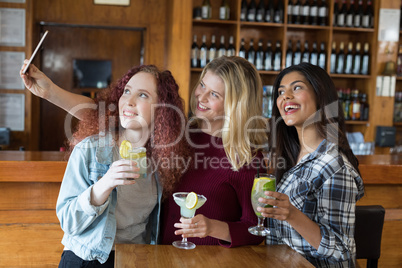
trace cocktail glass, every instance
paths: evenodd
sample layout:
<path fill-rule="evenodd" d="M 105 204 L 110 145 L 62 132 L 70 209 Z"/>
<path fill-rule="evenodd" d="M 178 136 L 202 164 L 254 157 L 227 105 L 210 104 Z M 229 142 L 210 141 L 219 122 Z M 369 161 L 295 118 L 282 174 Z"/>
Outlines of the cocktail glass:
<path fill-rule="evenodd" d="M 173 198 L 176 203 L 180 208 L 180 212 L 182 217 L 189 219 L 194 217 L 196 210 L 197 209 L 201 207 L 207 200 L 205 196 L 197 194 L 198 198 L 198 202 L 196 206 L 192 209 L 188 209 L 186 206 L 186 201 L 187 195 L 190 193 L 186 192 L 178 192 L 173 194 Z M 181 241 L 175 241 L 171 244 L 177 248 L 186 249 L 193 249 L 197 246 L 194 243 L 187 241 L 187 238 L 183 237 Z"/>
<path fill-rule="evenodd" d="M 261 214 L 261 212 L 257 211 L 257 207 L 271 207 L 273 206 L 258 202 L 258 199 L 261 197 L 271 199 L 275 198 L 267 196 L 263 193 L 266 191 L 276 191 L 276 177 L 271 174 L 260 174 L 255 176 L 251 196 L 251 200 L 254 211 L 258 218 L 258 225 L 248 228 L 249 232 L 254 235 L 263 236 L 270 234 L 270 230 L 264 226 L 264 218 Z"/>

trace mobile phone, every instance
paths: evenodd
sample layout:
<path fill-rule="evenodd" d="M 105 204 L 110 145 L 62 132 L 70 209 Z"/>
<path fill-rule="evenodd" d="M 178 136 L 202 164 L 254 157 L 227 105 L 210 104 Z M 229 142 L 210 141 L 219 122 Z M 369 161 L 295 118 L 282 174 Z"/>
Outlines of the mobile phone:
<path fill-rule="evenodd" d="M 30 58 L 28 64 L 27 64 L 22 72 L 24 74 L 26 73 L 35 56 L 39 50 L 39 49 L 41 46 L 48 33 L 48 31 L 46 31 L 39 42 Z"/>

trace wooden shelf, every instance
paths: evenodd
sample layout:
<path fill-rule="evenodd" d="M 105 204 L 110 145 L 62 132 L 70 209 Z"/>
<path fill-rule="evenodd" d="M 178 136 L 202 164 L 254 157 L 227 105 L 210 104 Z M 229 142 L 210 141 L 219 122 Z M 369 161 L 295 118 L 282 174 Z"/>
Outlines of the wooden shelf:
<path fill-rule="evenodd" d="M 287 24 L 287 28 L 290 29 L 295 28 L 293 29 L 298 29 L 315 30 L 329 30 L 330 28 L 330 26 L 311 25 L 297 24 Z"/>
<path fill-rule="evenodd" d="M 395 122 L 392 124 L 396 127 L 402 127 L 402 122 Z"/>
<path fill-rule="evenodd" d="M 332 27 L 333 31 L 351 32 L 361 32 L 374 33 L 374 28 L 361 28 L 345 27 Z"/>
<path fill-rule="evenodd" d="M 331 78 L 353 79 L 369 79 L 372 77 L 369 75 L 363 75 L 347 74 L 330 74 Z"/>
<path fill-rule="evenodd" d="M 227 24 L 231 24 L 236 25 L 237 23 L 237 21 L 235 20 L 216 20 L 218 19 L 201 20 L 193 19 L 193 24 L 198 25 L 206 24 L 208 25 L 217 24 L 222 25 Z"/>
<path fill-rule="evenodd" d="M 241 27 L 282 27 L 285 25 L 282 23 L 277 23 L 259 22 L 253 22 L 241 21 L 240 24 Z"/>
<path fill-rule="evenodd" d="M 348 125 L 368 125 L 369 123 L 369 121 L 364 121 L 352 120 L 348 120 L 344 122 Z"/>

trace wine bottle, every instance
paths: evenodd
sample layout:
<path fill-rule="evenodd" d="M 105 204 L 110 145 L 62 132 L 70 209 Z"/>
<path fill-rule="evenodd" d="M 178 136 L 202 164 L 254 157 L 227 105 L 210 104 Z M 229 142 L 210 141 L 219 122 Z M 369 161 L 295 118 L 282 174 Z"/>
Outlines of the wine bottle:
<path fill-rule="evenodd" d="M 243 37 L 241 40 L 239 52 L 239 56 L 245 58 L 246 58 L 246 54 L 245 43 L 245 41 Z"/>
<path fill-rule="evenodd" d="M 354 43 L 350 42 L 348 44 L 348 50 L 345 59 L 344 73 L 346 74 L 350 74 L 352 73 L 353 61 L 353 44 Z"/>
<path fill-rule="evenodd" d="M 219 9 L 219 19 L 222 20 L 229 20 L 230 16 L 230 8 L 227 0 L 222 0 L 221 5 Z"/>
<path fill-rule="evenodd" d="M 265 22 L 274 22 L 274 11 L 275 11 L 274 9 L 273 0 L 268 0 L 268 4 L 267 8 L 265 12 L 265 19 L 264 17 Z"/>
<path fill-rule="evenodd" d="M 336 71 L 336 57 L 337 59 L 336 50 L 336 44 L 334 41 L 332 44 L 332 48 L 330 58 L 330 73 L 335 73 Z"/>
<path fill-rule="evenodd" d="M 288 1 L 287 10 L 287 23 L 289 24 L 293 23 L 293 4 L 292 0 L 290 0 Z"/>
<path fill-rule="evenodd" d="M 265 15 L 265 9 L 264 0 L 260 0 L 256 13 L 256 21 L 259 22 L 263 22 L 265 18 L 264 19 Z M 273 17 L 272 15 L 272 19 L 273 21 Z"/>
<path fill-rule="evenodd" d="M 333 21 L 332 23 L 334 27 L 337 26 L 337 22 L 339 11 L 339 5 L 338 0 L 334 0 L 334 8 Z"/>
<path fill-rule="evenodd" d="M 293 54 L 293 65 L 297 65 L 301 63 L 301 44 L 299 39 L 296 44 L 296 48 Z"/>
<path fill-rule="evenodd" d="M 253 39 L 251 39 L 249 44 L 249 48 L 247 54 L 247 59 L 251 64 L 255 65 L 255 54 L 254 43 Z"/>
<path fill-rule="evenodd" d="M 326 60 L 325 43 L 323 42 L 321 42 L 320 47 L 320 51 L 318 55 L 318 66 L 325 70 L 326 68 Z"/>
<path fill-rule="evenodd" d="M 268 41 L 267 43 L 267 47 L 265 51 L 264 64 L 264 68 L 266 71 L 270 71 L 273 70 L 273 54 L 271 41 Z"/>
<path fill-rule="evenodd" d="M 229 41 L 229 45 L 226 52 L 226 56 L 230 57 L 231 56 L 235 56 L 235 48 L 233 44 L 233 36 L 230 36 Z"/>
<path fill-rule="evenodd" d="M 201 15 L 202 19 L 211 19 L 211 5 L 209 0 L 204 0 L 202 4 L 202 10 Z"/>
<path fill-rule="evenodd" d="M 397 76 L 402 76 L 402 45 L 399 46 L 399 47 L 397 59 Z"/>
<path fill-rule="evenodd" d="M 300 21 L 301 19 L 301 24 L 309 24 L 310 20 L 309 21 L 310 8 L 308 0 L 305 0 L 303 5 L 301 7 L 301 11 L 300 9 L 301 16 Z"/>
<path fill-rule="evenodd" d="M 288 68 L 286 67 L 292 66 L 293 56 L 292 42 L 290 39 L 288 42 L 288 46 L 286 52 L 286 56 L 285 67 Z"/>
<path fill-rule="evenodd" d="M 277 6 L 276 6 L 274 14 L 274 22 L 277 23 L 283 23 L 284 19 L 283 18 L 284 11 L 283 0 L 278 0 Z"/>
<path fill-rule="evenodd" d="M 301 16 L 300 11 L 301 7 L 300 2 L 299 0 L 295 0 L 297 1 L 293 4 L 292 9 L 292 15 L 293 21 L 291 21 L 295 24 L 299 24 L 301 23 L 300 18 L 300 14 Z"/>
<path fill-rule="evenodd" d="M 350 0 L 350 4 L 348 9 L 347 9 L 345 21 L 345 26 L 348 27 L 353 27 L 354 25 L 354 20 L 353 22 L 354 16 L 354 0 Z"/>
<path fill-rule="evenodd" d="M 362 26 L 365 28 L 370 28 L 374 26 L 372 26 L 373 16 L 373 10 L 371 0 L 367 0 L 366 10 L 365 11 L 363 15 L 362 22 Z"/>
<path fill-rule="evenodd" d="M 356 75 L 360 74 L 361 64 L 361 46 L 360 42 L 357 42 L 356 45 L 356 49 L 353 62 L 353 74 L 357 74 Z"/>
<path fill-rule="evenodd" d="M 276 44 L 275 55 L 274 53 L 273 70 L 276 71 L 280 71 L 281 67 L 281 62 L 282 56 L 281 45 L 280 41 L 277 41 Z"/>
<path fill-rule="evenodd" d="M 339 51 L 336 57 L 336 73 L 340 74 L 344 73 L 345 61 L 344 44 L 345 43 L 341 42 L 340 45 Z"/>
<path fill-rule="evenodd" d="M 354 27 L 362 27 L 363 8 L 363 0 L 359 0 L 357 10 L 355 11 L 354 20 Z"/>
<path fill-rule="evenodd" d="M 350 120 L 350 101 L 351 103 L 350 96 L 350 89 L 348 89 L 350 88 L 346 89 L 344 93 L 345 93 L 344 96 L 344 114 L 345 120 Z"/>
<path fill-rule="evenodd" d="M 349 113 L 351 121 L 352 120 L 360 120 L 361 102 L 360 104 L 359 95 L 359 91 L 356 89 L 355 89 L 351 91 L 351 99 Z"/>
<path fill-rule="evenodd" d="M 310 54 L 310 63 L 314 65 L 318 65 L 318 57 L 317 42 L 313 42 L 313 45 L 312 50 Z"/>
<path fill-rule="evenodd" d="M 360 120 L 364 121 L 368 121 L 369 117 L 369 105 L 367 101 L 367 94 L 363 93 L 360 96 L 361 101 L 360 104 Z"/>
<path fill-rule="evenodd" d="M 217 49 L 216 44 L 215 35 L 212 35 L 211 40 L 211 44 L 208 51 L 208 62 L 210 62 L 216 58 L 217 54 Z"/>
<path fill-rule="evenodd" d="M 361 74 L 363 75 L 367 75 L 369 74 L 369 70 L 368 69 L 370 61 L 369 50 L 369 45 L 370 44 L 366 43 L 364 45 L 364 51 L 362 57 Z"/>
<path fill-rule="evenodd" d="M 247 2 L 246 0 L 242 0 L 241 5 L 241 9 L 240 20 L 242 21 L 246 21 L 247 19 L 247 11 L 248 7 Z"/>
<path fill-rule="evenodd" d="M 258 43 L 258 48 L 256 54 L 255 61 L 255 65 L 257 70 L 263 70 L 264 68 L 263 63 L 264 65 L 264 57 L 263 42 L 261 38 Z"/>
<path fill-rule="evenodd" d="M 197 44 L 197 35 L 194 35 L 193 40 L 191 51 L 191 66 L 192 68 L 196 68 L 199 67 L 199 48 Z"/>
<path fill-rule="evenodd" d="M 208 49 L 206 43 L 206 37 L 204 34 L 202 37 L 202 44 L 200 48 L 200 67 L 203 68 L 206 66 L 207 62 L 208 53 Z"/>
<path fill-rule="evenodd" d="M 342 3 L 341 7 L 338 11 L 337 20 L 337 26 L 340 27 L 344 27 L 345 25 L 345 18 L 347 10 L 346 7 L 346 0 L 343 0 Z"/>
<path fill-rule="evenodd" d="M 318 23 L 318 9 L 317 0 L 313 0 L 312 6 L 310 7 L 309 22 L 310 25 L 317 25 Z"/>
<path fill-rule="evenodd" d="M 327 24 L 327 19 L 328 9 L 325 0 L 321 0 L 321 4 L 318 9 L 318 24 L 322 26 L 328 25 Z"/>
<path fill-rule="evenodd" d="M 256 10 L 257 8 L 255 0 L 251 0 L 249 6 L 248 4 L 247 17 L 247 21 L 249 21 L 254 22 L 256 19 Z"/>
<path fill-rule="evenodd" d="M 304 44 L 304 49 L 302 55 L 301 62 L 305 62 L 309 63 L 310 61 L 310 55 L 308 41 L 306 40 Z"/>
<path fill-rule="evenodd" d="M 220 38 L 220 45 L 219 47 L 217 56 L 218 58 L 222 56 L 226 55 L 226 51 L 225 42 L 225 37 L 222 35 Z"/>

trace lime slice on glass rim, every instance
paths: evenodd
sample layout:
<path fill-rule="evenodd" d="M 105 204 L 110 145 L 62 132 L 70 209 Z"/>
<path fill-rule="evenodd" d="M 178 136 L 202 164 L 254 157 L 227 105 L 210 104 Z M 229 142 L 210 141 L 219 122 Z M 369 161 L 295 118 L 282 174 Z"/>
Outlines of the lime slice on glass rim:
<path fill-rule="evenodd" d="M 119 152 L 121 157 L 125 159 L 128 159 L 129 157 L 129 152 L 132 148 L 132 147 L 131 143 L 127 140 L 123 140 L 119 148 Z"/>
<path fill-rule="evenodd" d="M 195 208 L 198 203 L 198 197 L 196 193 L 192 192 L 190 192 L 187 196 L 185 201 L 185 205 L 187 209 L 191 209 Z"/>

